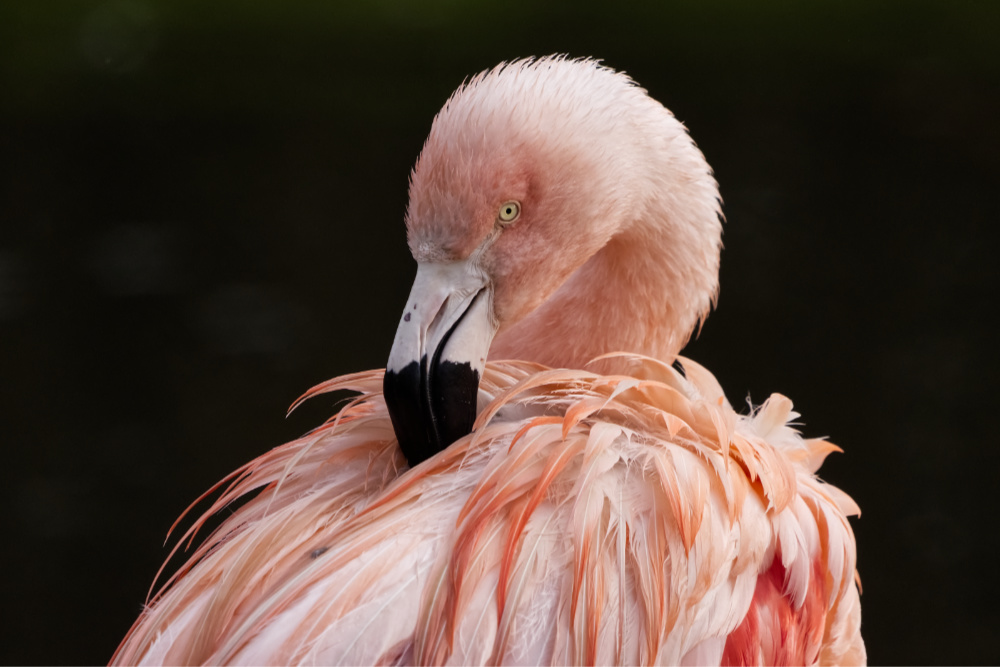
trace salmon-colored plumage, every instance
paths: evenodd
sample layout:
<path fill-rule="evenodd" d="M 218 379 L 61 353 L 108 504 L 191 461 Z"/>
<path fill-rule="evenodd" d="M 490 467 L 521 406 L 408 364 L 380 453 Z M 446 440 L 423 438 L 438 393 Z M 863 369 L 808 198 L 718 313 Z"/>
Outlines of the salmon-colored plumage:
<path fill-rule="evenodd" d="M 850 516 L 859 510 L 846 494 L 815 476 L 825 456 L 838 448 L 823 439 L 804 439 L 789 424 L 797 417 L 788 398 L 775 394 L 750 414 L 736 414 L 711 372 L 676 353 L 715 297 L 718 255 L 717 193 L 710 172 L 680 124 L 625 77 L 590 62 L 550 58 L 514 63 L 481 75 L 457 92 L 437 120 L 414 174 L 408 218 L 411 248 L 421 264 L 475 261 L 486 274 L 496 341 L 479 383 L 478 413 L 472 432 L 410 468 L 400 450 L 383 395 L 383 370 L 369 371 L 325 382 L 302 398 L 348 388 L 361 394 L 326 424 L 244 466 L 229 477 L 223 493 L 181 541 L 185 544 L 213 513 L 255 490 L 261 491 L 225 520 L 150 602 L 114 656 L 113 663 L 384 664 L 858 664 L 865 662 Z M 568 225 L 588 210 L 608 221 L 583 226 L 601 242 L 580 241 L 575 264 L 537 268 L 511 256 L 545 250 L 531 261 L 543 263 L 566 242 L 531 213 L 541 209 Z M 577 150 L 619 150 L 617 133 L 663 128 L 617 160 L 625 173 L 567 186 L 598 168 Z M 617 305 L 581 296 L 594 277 L 622 292 Z M 523 217 L 510 226 L 491 223 L 497 201 L 518 201 Z M 636 154 L 667 166 L 634 188 L 630 180 L 644 168 Z M 603 124 L 612 140 L 591 142 L 579 129 Z M 555 156 L 567 173 L 541 173 Z M 496 361 L 497 348 L 530 361 Z M 486 191 L 469 194 L 476 178 L 488 178 Z M 501 169 L 487 159 L 492 145 Z M 540 333 L 555 328 L 561 340 Z M 657 271 L 654 257 L 670 269 Z"/>

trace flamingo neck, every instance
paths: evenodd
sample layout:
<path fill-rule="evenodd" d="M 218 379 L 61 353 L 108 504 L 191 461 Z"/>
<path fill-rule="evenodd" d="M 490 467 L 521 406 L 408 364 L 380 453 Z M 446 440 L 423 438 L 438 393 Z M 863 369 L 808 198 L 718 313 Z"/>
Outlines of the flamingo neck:
<path fill-rule="evenodd" d="M 634 352 L 671 362 L 687 341 L 704 308 L 695 308 L 698 302 L 711 303 L 715 285 L 710 286 L 711 293 L 698 298 L 683 289 L 692 274 L 685 262 L 685 254 L 670 253 L 670 232 L 664 226 L 637 222 L 615 237 L 571 275 L 541 306 L 520 321 L 500 330 L 490 350 L 490 359 L 523 359 L 555 367 L 580 368 L 595 357 L 609 352 Z"/>

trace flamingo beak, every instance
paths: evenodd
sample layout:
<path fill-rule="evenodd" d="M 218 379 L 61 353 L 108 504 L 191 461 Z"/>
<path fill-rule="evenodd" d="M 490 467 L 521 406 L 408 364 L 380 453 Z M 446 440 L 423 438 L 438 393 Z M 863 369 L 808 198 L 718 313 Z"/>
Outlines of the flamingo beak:
<path fill-rule="evenodd" d="M 400 446 L 411 468 L 471 432 L 476 415 L 478 385 L 483 372 L 488 351 L 496 330 L 491 311 L 491 288 L 484 274 L 469 261 L 446 263 L 420 263 L 408 301 L 397 330 L 384 377 L 383 392 L 393 426 Z"/>

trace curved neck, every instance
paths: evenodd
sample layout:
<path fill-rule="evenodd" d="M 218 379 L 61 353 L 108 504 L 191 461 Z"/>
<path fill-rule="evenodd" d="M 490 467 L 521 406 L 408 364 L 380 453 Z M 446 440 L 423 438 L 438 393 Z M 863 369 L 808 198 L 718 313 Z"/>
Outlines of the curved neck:
<path fill-rule="evenodd" d="M 579 368 L 598 355 L 613 352 L 634 352 L 671 362 L 687 341 L 698 319 L 705 314 L 714 294 L 715 284 L 710 285 L 709 294 L 691 294 L 691 272 L 684 254 L 671 253 L 670 232 L 662 226 L 639 221 L 613 239 L 576 271 L 547 301 L 521 321 L 502 329 L 494 340 L 489 355 L 490 359 L 518 359 L 534 361 L 553 367 Z"/>

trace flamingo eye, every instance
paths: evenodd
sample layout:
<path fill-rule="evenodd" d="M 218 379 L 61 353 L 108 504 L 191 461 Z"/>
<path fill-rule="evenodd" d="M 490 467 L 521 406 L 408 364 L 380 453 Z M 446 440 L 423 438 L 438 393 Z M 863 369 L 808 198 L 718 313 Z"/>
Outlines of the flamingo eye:
<path fill-rule="evenodd" d="M 508 201 L 501 205 L 498 214 L 498 222 L 504 225 L 512 223 L 519 217 L 520 211 L 520 204 L 516 201 Z"/>

